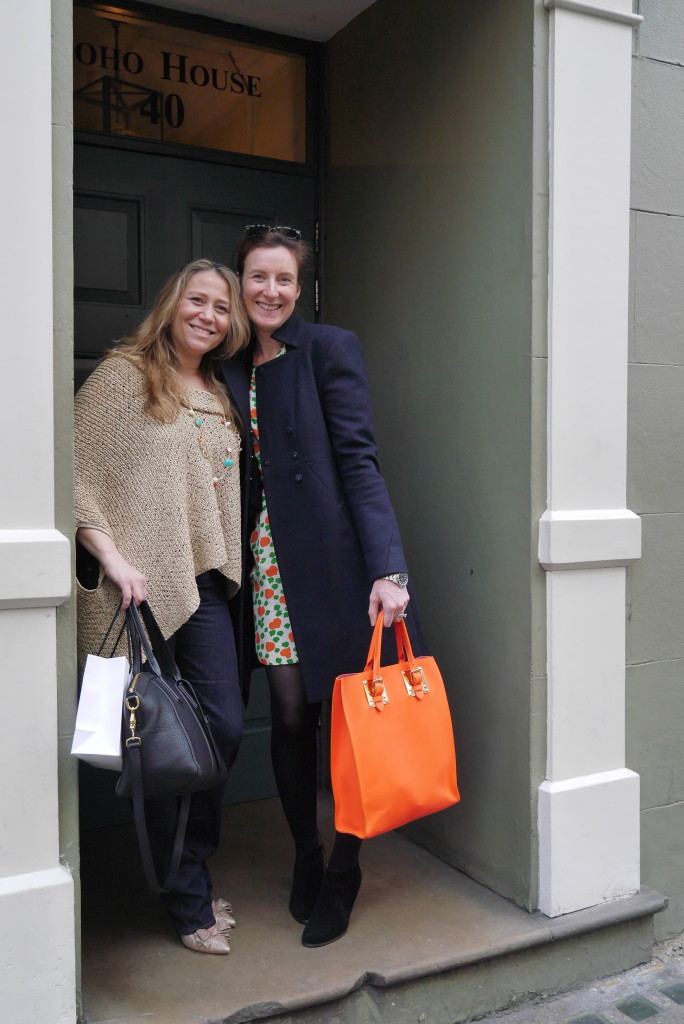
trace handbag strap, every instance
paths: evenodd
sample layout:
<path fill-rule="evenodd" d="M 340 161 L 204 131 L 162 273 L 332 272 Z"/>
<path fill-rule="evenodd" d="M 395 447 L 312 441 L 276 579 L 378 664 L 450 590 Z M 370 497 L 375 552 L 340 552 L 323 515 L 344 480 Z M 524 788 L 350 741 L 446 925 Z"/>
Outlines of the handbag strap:
<path fill-rule="evenodd" d="M 142 648 L 152 671 L 157 675 L 172 679 L 177 682 L 181 680 L 181 675 L 165 639 L 148 603 L 144 600 L 138 607 L 132 601 L 127 610 L 127 621 L 129 625 L 129 634 L 133 640 L 133 666 L 134 672 L 140 670 L 141 653 Z"/>
<path fill-rule="evenodd" d="M 191 797 L 188 793 L 181 798 L 179 809 L 179 815 L 170 863 L 163 886 L 160 883 L 154 865 L 146 819 L 143 790 L 142 769 L 139 738 L 137 743 L 127 744 L 131 774 L 131 797 L 133 805 L 134 819 L 143 869 L 147 883 L 151 890 L 159 895 L 172 890 L 179 868 L 187 825 Z"/>
<path fill-rule="evenodd" d="M 405 619 L 402 618 L 399 622 L 394 622 L 395 632 L 395 636 L 399 661 L 414 665 L 416 659 L 413 653 L 409 635 Z"/>
<path fill-rule="evenodd" d="M 371 637 L 367 661 L 365 666 L 365 670 L 372 670 L 373 676 L 379 676 L 382 643 L 383 627 L 383 616 L 381 610 L 378 615 Z"/>
<path fill-rule="evenodd" d="M 131 658 L 131 667 L 133 675 L 137 675 L 141 670 L 143 658 L 143 652 L 147 660 L 151 671 L 157 675 L 161 675 L 159 666 L 142 623 L 139 613 L 135 605 L 131 603 L 126 611 L 126 622 L 128 627 L 129 647 Z"/>
<path fill-rule="evenodd" d="M 425 676 L 423 667 L 416 659 L 413 653 L 405 619 L 401 619 L 399 623 L 395 622 L 395 633 L 399 662 L 404 666 L 402 670 L 407 693 L 421 700 L 425 694 L 430 692 L 428 682 Z"/>
<path fill-rule="evenodd" d="M 378 616 L 372 633 L 368 656 L 364 672 L 368 672 L 368 677 L 363 683 L 368 701 L 375 705 L 378 710 L 382 711 L 386 696 L 381 674 L 381 654 L 383 631 L 383 616 L 381 611 Z"/>
<path fill-rule="evenodd" d="M 180 681 L 181 675 L 166 639 L 164 637 L 147 601 L 142 601 L 139 607 L 155 655 L 164 675 L 168 675 L 176 681 Z"/>
<path fill-rule="evenodd" d="M 368 656 L 365 667 L 366 670 L 372 670 L 374 676 L 379 676 L 381 672 L 382 642 L 383 632 L 383 620 L 382 611 L 379 612 L 371 638 Z M 405 620 L 401 618 L 400 622 L 394 622 L 395 636 L 398 661 L 408 665 L 414 665 L 416 660 L 412 648 Z"/>
<path fill-rule="evenodd" d="M 148 886 L 154 893 L 161 894 L 171 891 L 179 869 L 187 826 L 191 796 L 187 794 L 181 797 L 178 818 L 169 867 L 163 885 L 159 881 L 153 859 L 147 826 L 143 785 L 140 737 L 132 737 L 126 743 L 130 769 L 131 797 L 133 805 L 134 819 L 143 869 Z M 143 649 L 150 669 L 155 675 L 180 681 L 180 673 L 166 641 L 147 602 L 142 602 L 138 607 L 132 601 L 126 612 L 126 622 L 128 626 L 130 656 L 134 674 L 140 672 Z"/>

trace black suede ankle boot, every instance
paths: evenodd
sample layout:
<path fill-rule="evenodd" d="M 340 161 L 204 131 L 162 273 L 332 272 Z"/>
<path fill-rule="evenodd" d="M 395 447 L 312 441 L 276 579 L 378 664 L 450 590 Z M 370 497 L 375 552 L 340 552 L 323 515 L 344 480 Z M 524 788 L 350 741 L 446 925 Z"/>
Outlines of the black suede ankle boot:
<path fill-rule="evenodd" d="M 290 913 L 296 921 L 303 924 L 307 922 L 316 903 L 324 876 L 324 862 L 323 847 L 319 846 L 314 850 L 296 857 L 293 874 L 293 879 L 289 905 Z"/>
<path fill-rule="evenodd" d="M 347 870 L 338 872 L 326 868 L 319 895 L 302 935 L 302 945 L 309 947 L 319 947 L 332 942 L 344 935 L 347 930 L 352 909 L 360 887 L 362 877 L 360 868 L 358 864 Z"/>

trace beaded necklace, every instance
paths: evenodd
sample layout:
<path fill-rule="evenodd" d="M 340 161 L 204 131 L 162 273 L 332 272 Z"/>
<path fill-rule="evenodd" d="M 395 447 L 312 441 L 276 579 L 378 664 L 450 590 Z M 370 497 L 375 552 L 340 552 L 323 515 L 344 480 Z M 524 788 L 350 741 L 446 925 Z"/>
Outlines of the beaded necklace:
<path fill-rule="evenodd" d="M 226 448 L 226 454 L 221 461 L 225 471 L 229 471 L 234 465 L 241 451 L 241 441 L 239 432 L 231 419 L 220 413 L 218 422 L 225 426 L 227 435 Z M 198 430 L 198 443 L 201 454 L 209 462 L 213 473 L 212 459 L 203 432 L 204 418 L 196 413 L 186 396 L 187 408 Z M 215 488 L 219 481 L 219 476 L 212 475 L 212 484 Z"/>

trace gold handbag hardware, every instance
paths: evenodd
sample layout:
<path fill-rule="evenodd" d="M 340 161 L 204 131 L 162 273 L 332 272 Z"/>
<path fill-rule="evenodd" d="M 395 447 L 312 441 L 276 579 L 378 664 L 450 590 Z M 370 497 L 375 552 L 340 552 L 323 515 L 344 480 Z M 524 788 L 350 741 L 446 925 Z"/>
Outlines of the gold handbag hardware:
<path fill-rule="evenodd" d="M 136 746 L 141 747 L 141 737 L 136 735 L 137 720 L 136 713 L 140 706 L 140 700 L 138 696 L 135 692 L 135 688 L 140 674 L 139 672 L 133 679 L 129 687 L 129 690 L 125 700 L 125 705 L 129 713 L 129 727 L 132 735 L 126 739 L 126 747 Z"/>
<path fill-rule="evenodd" d="M 423 669 L 420 665 L 408 671 L 402 671 L 402 675 L 409 698 L 413 696 L 422 699 L 424 693 L 429 693 L 429 687 L 426 680 Z"/>
<path fill-rule="evenodd" d="M 389 698 L 385 689 L 382 677 L 378 676 L 370 680 L 363 682 L 363 686 L 370 709 L 383 710 L 382 706 L 389 703 Z"/>

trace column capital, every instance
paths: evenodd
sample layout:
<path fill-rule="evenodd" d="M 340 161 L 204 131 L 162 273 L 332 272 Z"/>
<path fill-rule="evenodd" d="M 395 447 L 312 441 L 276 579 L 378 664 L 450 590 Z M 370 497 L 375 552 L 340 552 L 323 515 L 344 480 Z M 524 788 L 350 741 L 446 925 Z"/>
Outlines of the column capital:
<path fill-rule="evenodd" d="M 627 11 L 622 11 L 584 0 L 544 0 L 544 5 L 548 10 L 563 9 L 570 11 L 617 22 L 633 27 L 638 26 L 643 20 L 643 16 Z"/>
<path fill-rule="evenodd" d="M 55 529 L 20 529 L 16 530 L 0 530 L 0 609 L 39 607 L 55 607 L 64 602 L 71 592 L 71 548 L 68 538 Z"/>
<path fill-rule="evenodd" d="M 589 509 L 564 511 L 547 510 L 542 516 L 539 523 L 539 544 L 538 555 L 540 563 L 547 571 L 618 566 L 630 564 L 641 557 L 641 518 L 627 509 Z"/>

